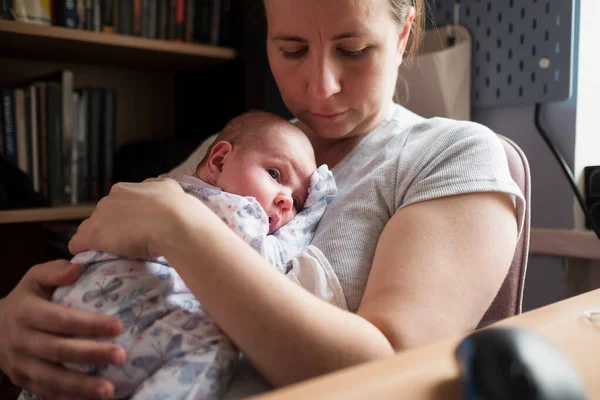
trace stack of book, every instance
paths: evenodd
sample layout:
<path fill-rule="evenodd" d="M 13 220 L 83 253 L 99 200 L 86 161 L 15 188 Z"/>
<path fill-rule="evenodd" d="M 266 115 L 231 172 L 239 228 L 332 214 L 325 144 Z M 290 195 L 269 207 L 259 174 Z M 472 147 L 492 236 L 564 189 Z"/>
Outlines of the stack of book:
<path fill-rule="evenodd" d="M 19 85 L 0 88 L 0 155 L 14 164 L 31 178 L 34 190 L 49 200 L 50 205 L 69 205 L 96 201 L 109 192 L 112 182 L 113 161 L 116 147 L 116 90 L 109 88 L 87 87 L 74 89 L 72 71 L 63 70 Z"/>
<path fill-rule="evenodd" d="M 69 28 L 137 36 L 149 38 L 225 46 L 231 46 L 231 5 L 233 0 L 0 0 L 0 19 L 10 19 L 32 23 L 61 26 Z"/>

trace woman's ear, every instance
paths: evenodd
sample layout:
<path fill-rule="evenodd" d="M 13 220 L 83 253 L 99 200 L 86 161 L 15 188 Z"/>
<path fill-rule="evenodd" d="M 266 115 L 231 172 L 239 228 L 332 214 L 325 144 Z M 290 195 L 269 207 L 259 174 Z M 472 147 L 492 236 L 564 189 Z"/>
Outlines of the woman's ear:
<path fill-rule="evenodd" d="M 416 15 L 416 10 L 412 6 L 406 16 L 402 29 L 398 31 L 398 35 L 397 54 L 398 68 L 402 64 L 404 55 L 411 31 L 412 26 Z"/>
<path fill-rule="evenodd" d="M 210 183 L 212 184 L 217 181 L 220 175 L 223 170 L 223 167 L 232 153 L 233 147 L 231 143 L 223 140 L 215 144 L 211 149 L 207 160 L 205 166 L 205 172 Z"/>

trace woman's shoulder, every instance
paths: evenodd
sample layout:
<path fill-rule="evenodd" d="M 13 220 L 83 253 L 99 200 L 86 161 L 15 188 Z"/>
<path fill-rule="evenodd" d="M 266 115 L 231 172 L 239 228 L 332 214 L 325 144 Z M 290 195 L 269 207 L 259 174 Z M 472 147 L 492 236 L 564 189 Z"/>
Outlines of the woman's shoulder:
<path fill-rule="evenodd" d="M 397 104 L 394 104 L 394 112 L 390 119 L 403 130 L 405 131 L 406 138 L 405 145 L 410 146 L 425 146 L 429 148 L 433 145 L 442 149 L 452 144 L 457 144 L 457 142 L 467 142 L 478 143 L 495 147 L 501 144 L 499 137 L 493 130 L 486 126 L 475 121 L 454 119 L 445 117 L 422 117 Z"/>

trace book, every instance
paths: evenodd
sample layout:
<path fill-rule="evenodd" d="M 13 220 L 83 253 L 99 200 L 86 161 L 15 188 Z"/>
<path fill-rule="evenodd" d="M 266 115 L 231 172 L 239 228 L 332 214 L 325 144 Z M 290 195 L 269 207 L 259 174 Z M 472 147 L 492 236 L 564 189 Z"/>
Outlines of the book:
<path fill-rule="evenodd" d="M 18 161 L 17 157 L 16 129 L 15 125 L 14 94 L 14 89 L 10 88 L 0 89 L 0 96 L 1 104 L 0 108 L 1 112 L 0 121 L 3 127 L 3 137 L 4 157 L 9 161 L 17 165 Z"/>
<path fill-rule="evenodd" d="M 52 17 L 51 0 L 12 0 L 13 15 L 15 20 L 30 23 L 45 25 L 51 25 Z M 69 1 L 65 2 L 69 4 Z"/>

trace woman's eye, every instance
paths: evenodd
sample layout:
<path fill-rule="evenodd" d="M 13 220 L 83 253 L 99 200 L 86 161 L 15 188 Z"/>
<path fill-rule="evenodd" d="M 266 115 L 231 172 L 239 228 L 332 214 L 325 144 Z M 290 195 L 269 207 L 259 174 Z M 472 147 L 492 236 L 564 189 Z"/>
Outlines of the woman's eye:
<path fill-rule="evenodd" d="M 352 50 L 338 49 L 339 52 L 344 56 L 353 59 L 359 59 L 363 57 L 367 54 L 368 50 L 367 46 L 365 48 L 358 50 Z"/>
<path fill-rule="evenodd" d="M 302 57 L 306 52 L 308 50 L 305 48 L 293 51 L 281 50 L 285 58 L 293 59 Z"/>
<path fill-rule="evenodd" d="M 274 180 L 279 181 L 279 174 L 277 170 L 271 169 L 269 169 L 267 170 L 269 174 Z"/>

